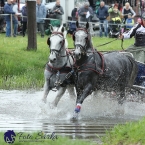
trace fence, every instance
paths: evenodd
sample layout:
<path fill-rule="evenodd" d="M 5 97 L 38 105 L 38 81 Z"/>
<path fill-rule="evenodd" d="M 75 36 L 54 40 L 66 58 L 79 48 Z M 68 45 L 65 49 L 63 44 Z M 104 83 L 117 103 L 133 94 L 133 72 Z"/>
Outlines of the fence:
<path fill-rule="evenodd" d="M 105 25 L 103 23 L 95 22 L 90 22 L 90 31 L 93 36 L 94 34 L 93 25 L 96 25 L 97 23 L 98 29 L 100 24 Z M 3 16 L 10 15 L 11 21 L 11 37 L 13 34 L 13 27 L 12 14 L 0 14 L 0 16 Z M 116 25 L 122 27 L 126 26 L 126 24 L 120 23 L 121 24 L 117 24 L 113 23 L 115 24 L 111 23 L 106 24 L 109 26 L 110 25 Z M 67 25 L 69 23 L 75 23 L 76 21 L 65 20 L 67 21 L 63 22 L 64 23 Z M 42 18 L 40 19 L 49 20 L 56 20 L 58 19 L 48 18 Z M 27 17 L 25 16 L 19 15 L 19 17 L 24 18 L 22 17 Z M 82 24 L 86 24 L 86 22 L 79 22 Z M 3 8 L 4 7 L 0 7 L 2 10 Z M 131 23 L 130 25 L 132 26 Z"/>

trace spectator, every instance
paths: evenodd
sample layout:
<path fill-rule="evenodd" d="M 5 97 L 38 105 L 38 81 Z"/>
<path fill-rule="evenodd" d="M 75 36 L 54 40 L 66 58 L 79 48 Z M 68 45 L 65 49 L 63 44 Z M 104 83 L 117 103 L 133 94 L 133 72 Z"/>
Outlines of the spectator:
<path fill-rule="evenodd" d="M 123 7 L 121 3 L 119 1 L 118 7 L 118 9 L 121 13 L 122 11 Z"/>
<path fill-rule="evenodd" d="M 72 10 L 71 15 L 73 21 L 77 21 L 78 19 L 78 10 L 77 6 Z"/>
<path fill-rule="evenodd" d="M 78 14 L 79 12 L 80 20 L 80 21 L 85 22 L 90 22 L 91 21 L 91 17 L 93 17 L 93 11 L 89 6 L 89 2 L 85 2 L 83 7 L 80 8 Z"/>
<path fill-rule="evenodd" d="M 100 25 L 99 23 L 100 37 L 104 36 L 103 35 L 102 32 L 104 31 L 102 30 L 104 26 L 105 37 L 106 36 L 107 38 L 108 32 L 108 23 L 107 18 L 109 15 L 108 10 L 109 9 L 105 7 L 105 4 L 102 0 L 100 3 L 100 7 L 99 7 L 97 12 L 97 16 L 99 19 Z"/>
<path fill-rule="evenodd" d="M 10 15 L 6 15 L 5 17 L 6 25 L 6 37 L 11 37 L 11 18 L 10 14 L 14 14 L 15 14 L 16 17 L 17 15 L 16 14 L 12 9 L 12 5 L 11 7 L 12 3 L 12 0 L 7 0 L 7 4 L 5 4 L 4 8 L 4 12 L 5 14 L 9 14 Z M 12 16 L 12 20 L 16 19 L 14 17 L 14 15 Z"/>
<path fill-rule="evenodd" d="M 118 5 L 116 4 L 115 3 L 114 7 L 110 8 L 108 11 L 110 18 L 111 21 L 113 17 L 114 18 L 119 17 L 120 19 L 121 20 L 120 16 L 121 18 L 121 13 L 118 9 Z"/>
<path fill-rule="evenodd" d="M 129 30 L 133 27 L 134 23 L 134 19 L 132 18 L 132 14 L 130 13 L 129 12 L 128 17 L 126 20 L 126 30 Z"/>
<path fill-rule="evenodd" d="M 145 12 L 145 0 L 140 0 L 140 2 L 141 14 L 144 12 Z"/>
<path fill-rule="evenodd" d="M 16 37 L 18 32 L 18 17 L 17 16 L 13 16 L 16 18 L 13 20 L 13 25 L 14 31 L 13 36 Z M 12 8 L 13 10 L 17 15 L 18 11 L 18 6 L 16 2 L 16 0 L 13 0 L 12 3 Z"/>
<path fill-rule="evenodd" d="M 137 23 L 141 24 L 142 23 L 141 18 L 138 18 L 137 21 Z"/>
<path fill-rule="evenodd" d="M 4 7 L 5 3 L 4 0 L 1 0 L 1 4 L 0 7 Z"/>
<path fill-rule="evenodd" d="M 53 16 L 57 19 L 62 20 L 62 16 L 64 13 L 64 11 L 61 5 L 60 4 L 60 0 L 56 0 L 56 4 L 53 8 L 51 12 L 51 13 L 55 15 Z"/>
<path fill-rule="evenodd" d="M 44 22 L 45 22 L 44 18 L 46 18 L 46 9 L 44 5 L 42 3 L 41 5 L 41 0 L 37 0 L 36 3 L 37 3 L 36 6 L 36 16 L 37 26 L 41 34 L 42 39 L 44 36 Z"/>
<path fill-rule="evenodd" d="M 2 15 L 1 14 L 3 14 L 4 13 L 2 7 L 0 7 L 0 27 L 0 32 L 3 31 L 4 20 L 4 16 Z"/>
<path fill-rule="evenodd" d="M 132 14 L 132 18 L 133 18 L 137 15 L 136 14 L 132 8 L 131 6 L 130 8 L 130 4 L 127 2 L 123 8 L 122 13 L 124 17 L 125 20 L 125 22 L 128 17 L 128 14 L 131 13 Z"/>
<path fill-rule="evenodd" d="M 72 11 L 71 13 L 72 21 L 78 21 L 78 10 L 77 5 Z M 75 30 L 76 32 L 76 22 L 69 22 L 69 28 L 68 33 L 72 35 L 74 32 Z"/>
<path fill-rule="evenodd" d="M 27 0 L 25 2 L 25 6 L 22 7 L 22 16 L 25 16 L 23 17 L 22 18 L 22 25 L 23 23 L 22 32 L 24 38 L 27 27 Z"/>

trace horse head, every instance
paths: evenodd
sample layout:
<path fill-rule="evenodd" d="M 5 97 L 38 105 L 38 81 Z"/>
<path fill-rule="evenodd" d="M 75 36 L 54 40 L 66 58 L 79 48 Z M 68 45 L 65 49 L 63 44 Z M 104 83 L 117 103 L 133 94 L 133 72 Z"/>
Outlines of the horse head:
<path fill-rule="evenodd" d="M 85 55 L 86 54 L 88 49 L 92 48 L 91 37 L 91 36 L 88 29 L 89 29 L 89 24 L 87 21 L 86 26 L 85 28 L 81 27 L 80 29 L 79 24 L 80 23 L 76 22 L 76 25 L 77 29 L 75 33 L 74 31 L 73 38 L 75 48 L 74 55 L 77 60 L 79 60 L 81 57 L 81 55 Z"/>
<path fill-rule="evenodd" d="M 66 38 L 65 40 L 67 32 L 65 30 L 63 26 L 60 26 L 60 28 L 56 28 L 54 29 L 51 25 L 50 27 L 52 33 L 50 37 L 48 38 L 47 43 L 49 46 L 50 50 L 50 54 L 49 59 L 51 63 L 55 63 L 58 57 L 60 57 L 60 55 L 64 55 L 65 51 L 66 46 L 67 48 L 67 43 L 68 45 Z"/>

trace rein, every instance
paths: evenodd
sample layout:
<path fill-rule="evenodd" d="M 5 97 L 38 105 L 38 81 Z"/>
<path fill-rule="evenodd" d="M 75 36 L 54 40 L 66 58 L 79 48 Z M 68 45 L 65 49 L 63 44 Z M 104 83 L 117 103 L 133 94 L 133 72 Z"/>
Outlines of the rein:
<path fill-rule="evenodd" d="M 118 40 L 118 38 L 115 39 L 110 41 L 106 43 L 96 46 L 97 47 L 103 46 L 108 44 L 114 41 Z"/>
<path fill-rule="evenodd" d="M 125 51 L 123 47 L 123 42 L 124 40 L 122 38 L 121 43 L 121 48 Z"/>
<path fill-rule="evenodd" d="M 114 41 L 118 40 L 118 38 L 117 38 L 113 40 L 103 44 L 96 46 L 97 47 L 103 46 L 108 44 Z M 121 46 L 122 50 L 126 51 L 125 50 L 123 47 L 123 38 L 121 41 Z M 101 52 L 105 52 L 107 51 L 103 51 Z M 111 52 L 110 50 L 109 52 Z"/>

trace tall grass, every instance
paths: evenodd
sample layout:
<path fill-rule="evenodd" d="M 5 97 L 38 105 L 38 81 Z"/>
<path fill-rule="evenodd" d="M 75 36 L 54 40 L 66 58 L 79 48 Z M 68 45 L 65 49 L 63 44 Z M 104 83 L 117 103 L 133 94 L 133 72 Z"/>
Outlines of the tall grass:
<path fill-rule="evenodd" d="M 137 122 L 129 122 L 124 125 L 117 125 L 111 130 L 113 131 L 107 131 L 106 136 L 105 134 L 105 138 L 104 136 L 102 140 L 103 141 L 103 145 L 145 145 L 145 118 L 143 118 L 143 119 Z"/>
<path fill-rule="evenodd" d="M 48 35 L 44 37 L 46 38 L 41 38 L 38 34 L 37 39 L 37 43 L 38 47 L 36 52 L 34 51 L 28 51 L 26 50 L 27 46 L 27 37 L 23 37 L 21 36 L 9 38 L 5 37 L 5 34 L 0 34 L 0 89 L 39 89 L 43 87 L 44 81 L 43 71 L 44 72 L 45 65 L 48 61 L 49 51 L 48 47 L 46 43 Z M 121 50 L 121 42 L 122 41 L 118 40 L 102 47 L 98 47 L 97 50 Z M 110 41 L 114 39 L 109 38 L 105 38 L 93 37 L 92 40 L 95 48 L 96 46 Z M 125 40 L 127 41 L 124 43 L 124 48 L 128 47 L 129 45 L 133 44 L 133 39 L 129 40 Z M 72 38 L 68 36 L 68 40 L 69 48 L 73 48 L 73 43 Z"/>

